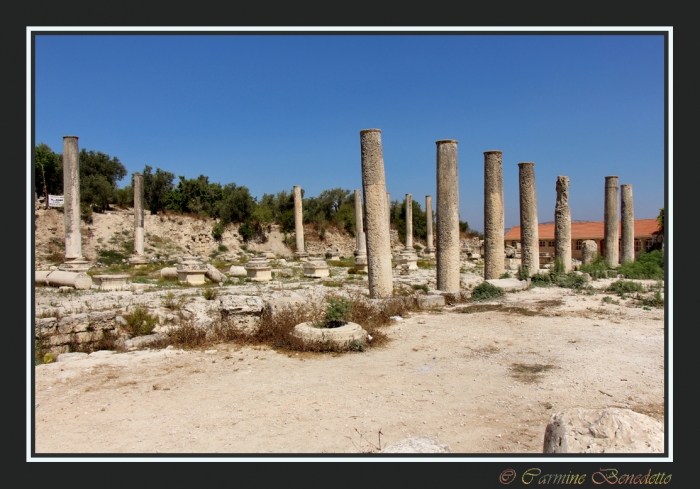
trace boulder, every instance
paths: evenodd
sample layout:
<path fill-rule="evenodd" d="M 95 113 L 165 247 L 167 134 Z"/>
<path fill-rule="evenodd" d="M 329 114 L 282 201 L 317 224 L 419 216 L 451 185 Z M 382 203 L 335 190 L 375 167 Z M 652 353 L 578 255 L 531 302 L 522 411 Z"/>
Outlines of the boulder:
<path fill-rule="evenodd" d="M 229 274 L 234 277 L 246 277 L 247 273 L 246 269 L 242 266 L 235 266 L 235 265 L 230 267 Z"/>
<path fill-rule="evenodd" d="M 590 409 L 574 408 L 553 414 L 545 430 L 543 449 L 543 453 L 664 453 L 664 427 L 662 423 L 646 415 L 628 409 L 618 408 Z"/>
<path fill-rule="evenodd" d="M 217 308 L 221 316 L 222 320 L 227 321 L 238 328 L 246 330 L 250 332 L 254 331 L 257 327 L 264 308 L 264 303 L 261 297 L 255 296 L 230 295 L 218 298 L 218 304 Z"/>

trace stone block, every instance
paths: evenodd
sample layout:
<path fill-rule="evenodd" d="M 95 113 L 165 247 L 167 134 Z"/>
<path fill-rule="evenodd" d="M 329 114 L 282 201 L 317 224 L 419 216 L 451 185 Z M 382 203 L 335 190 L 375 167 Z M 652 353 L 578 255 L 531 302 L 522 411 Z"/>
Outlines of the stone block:
<path fill-rule="evenodd" d="M 152 334 L 150 335 L 146 335 L 134 337 L 129 339 L 124 342 L 125 347 L 129 349 L 135 349 L 148 347 L 163 340 L 167 340 L 168 336 L 164 334 Z"/>
<path fill-rule="evenodd" d="M 445 297 L 442 295 L 418 295 L 417 298 L 417 304 L 420 309 L 427 309 L 445 306 Z"/>
<path fill-rule="evenodd" d="M 494 285 L 503 288 L 505 292 L 511 291 L 524 290 L 528 288 L 528 282 L 525 280 L 520 280 L 513 278 L 508 279 L 490 279 L 484 281 Z"/>
<path fill-rule="evenodd" d="M 51 347 L 70 344 L 73 340 L 73 334 L 55 334 L 48 337 L 48 345 Z"/>
<path fill-rule="evenodd" d="M 116 326 L 116 313 L 113 311 L 96 311 L 88 314 L 88 318 L 89 324 L 94 330 L 113 330 Z"/>
<path fill-rule="evenodd" d="M 89 326 L 89 321 L 88 314 L 84 313 L 79 314 L 75 314 L 62 317 L 58 321 L 58 325 L 57 332 L 61 334 L 66 334 L 76 332 L 87 331 Z"/>
<path fill-rule="evenodd" d="M 111 275 L 106 274 L 102 275 L 94 275 L 92 278 L 94 283 L 99 290 L 126 290 L 128 287 L 126 281 L 129 276 L 125 274 L 123 275 Z"/>
<path fill-rule="evenodd" d="M 229 271 L 229 275 L 233 277 L 246 277 L 247 273 L 246 269 L 242 266 L 237 266 L 233 265 L 235 266 L 231 266 Z"/>
<path fill-rule="evenodd" d="M 543 453 L 662 453 L 664 449 L 664 425 L 651 417 L 627 409 L 610 407 L 602 409 L 591 409 L 575 408 L 556 413 L 551 418 L 545 430 Z"/>
<path fill-rule="evenodd" d="M 44 318 L 35 319 L 35 337 L 44 336 L 49 336 L 55 334 L 57 330 L 58 323 L 58 319 L 54 317 Z"/>
<path fill-rule="evenodd" d="M 335 328 L 316 328 L 312 323 L 306 322 L 295 326 L 293 332 L 294 335 L 305 340 L 313 342 L 321 342 L 328 341 L 339 345 L 343 345 L 353 341 L 367 341 L 367 332 L 358 323 L 348 322 L 342 326 Z"/>

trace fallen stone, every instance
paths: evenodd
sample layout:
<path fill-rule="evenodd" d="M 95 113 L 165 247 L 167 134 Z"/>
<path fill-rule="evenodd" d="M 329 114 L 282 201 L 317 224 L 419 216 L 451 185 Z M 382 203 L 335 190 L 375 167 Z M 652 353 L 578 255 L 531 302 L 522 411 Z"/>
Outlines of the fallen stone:
<path fill-rule="evenodd" d="M 234 277 L 246 277 L 247 273 L 246 269 L 242 266 L 231 266 L 229 272 L 230 275 Z"/>
<path fill-rule="evenodd" d="M 445 306 L 445 297 L 442 295 L 418 295 L 417 298 L 417 304 L 420 309 L 428 309 L 432 308 Z"/>
<path fill-rule="evenodd" d="M 501 287 L 506 292 L 510 291 L 525 290 L 528 288 L 528 284 L 526 280 L 520 280 L 513 278 L 506 279 L 494 279 L 484 280 L 487 282 L 498 287 Z"/>
<path fill-rule="evenodd" d="M 440 443 L 437 439 L 426 437 L 412 437 L 401 440 L 390 445 L 381 450 L 379 453 L 452 453 L 448 444 Z"/>
<path fill-rule="evenodd" d="M 663 424 L 648 416 L 628 409 L 618 408 L 590 409 L 574 408 L 553 414 L 545 430 L 543 449 L 543 453 L 660 453 L 664 451 L 664 428 Z"/>
<path fill-rule="evenodd" d="M 134 337 L 125 341 L 124 344 L 127 349 L 135 349 L 147 347 L 168 338 L 168 336 L 164 334 L 152 334 L 150 335 L 146 335 Z"/>

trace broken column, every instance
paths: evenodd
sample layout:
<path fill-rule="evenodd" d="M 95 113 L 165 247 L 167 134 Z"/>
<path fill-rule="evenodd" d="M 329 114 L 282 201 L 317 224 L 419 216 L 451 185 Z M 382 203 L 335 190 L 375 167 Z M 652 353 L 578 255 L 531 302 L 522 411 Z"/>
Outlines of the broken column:
<path fill-rule="evenodd" d="M 82 256 L 81 245 L 80 187 L 79 172 L 78 136 L 64 136 L 63 167 L 64 217 L 65 233 L 65 261 L 59 266 L 60 270 L 80 272 L 87 271 L 90 267 L 89 262 Z"/>
<path fill-rule="evenodd" d="M 539 245 L 537 205 L 534 166 L 534 162 L 522 162 L 518 164 L 519 168 L 520 217 L 521 241 L 521 265 L 522 269 L 527 268 L 530 276 L 538 273 L 539 267 Z"/>
<path fill-rule="evenodd" d="M 433 245 L 433 226 L 432 203 L 432 197 L 428 195 L 426 198 L 426 214 L 427 232 L 426 247 L 423 251 L 423 257 L 433 257 L 435 254 L 435 249 Z"/>
<path fill-rule="evenodd" d="M 367 256 L 368 260 L 368 278 L 370 298 L 387 298 L 392 296 L 393 292 L 391 254 L 389 226 L 389 209 L 381 142 L 381 129 L 367 129 L 360 131 L 361 145 L 361 158 L 363 193 L 365 199 Z"/>
<path fill-rule="evenodd" d="M 619 243 L 618 191 L 618 176 L 605 176 L 605 183 L 604 218 L 604 256 L 606 264 L 611 267 L 617 267 L 619 263 L 619 255 L 618 251 Z"/>
<path fill-rule="evenodd" d="M 390 193 L 386 192 L 387 212 L 387 224 L 389 231 L 391 228 L 390 224 L 391 222 L 391 204 Z"/>
<path fill-rule="evenodd" d="M 436 219 L 437 249 L 437 265 L 436 269 L 437 281 L 437 289 L 446 292 L 457 292 L 460 288 L 460 251 L 459 228 L 459 202 L 458 179 L 457 140 L 436 140 L 437 152 L 436 162 L 437 170 Z"/>
<path fill-rule="evenodd" d="M 568 205 L 568 196 L 569 178 L 565 176 L 557 176 L 556 189 L 557 195 L 555 207 L 555 261 L 561 262 L 564 272 L 568 273 L 571 269 L 571 222 L 570 209 Z"/>
<path fill-rule="evenodd" d="M 406 205 L 405 216 L 406 235 L 405 240 L 405 247 L 401 252 L 397 258 L 397 267 L 400 267 L 405 264 L 408 270 L 417 270 L 417 256 L 413 247 L 412 214 L 412 194 L 406 194 L 405 207 Z"/>
<path fill-rule="evenodd" d="M 295 223 L 296 245 L 296 250 L 294 254 L 295 258 L 301 261 L 307 261 L 309 254 L 305 251 L 304 240 L 303 215 L 302 206 L 301 186 L 294 186 L 294 211 Z"/>
<path fill-rule="evenodd" d="M 134 229 L 134 253 L 129 260 L 132 267 L 142 267 L 148 264 L 148 260 L 144 254 L 144 179 L 142 174 L 135 173 L 133 176 L 134 182 L 134 214 L 135 218 Z"/>
<path fill-rule="evenodd" d="M 502 151 L 498 150 L 484 151 L 485 163 L 484 194 L 485 199 L 484 210 L 484 280 L 499 279 L 504 272 L 505 264 L 504 223 L 504 206 L 502 164 Z"/>
<path fill-rule="evenodd" d="M 620 260 L 622 264 L 633 262 L 635 258 L 634 243 L 634 214 L 632 188 L 632 184 L 624 184 L 620 186 L 621 194 L 621 253 Z"/>
<path fill-rule="evenodd" d="M 362 211 L 362 207 L 361 190 L 357 189 L 355 192 L 355 204 L 356 238 L 356 249 L 354 253 L 355 257 L 354 264 L 354 268 L 358 271 L 367 273 L 368 267 L 366 241 L 366 236 L 364 230 Z"/>
<path fill-rule="evenodd" d="M 596 242 L 593 240 L 585 240 L 582 244 L 582 261 L 581 259 L 583 265 L 592 264 L 595 260 L 597 256 L 598 252 L 598 248 Z"/>

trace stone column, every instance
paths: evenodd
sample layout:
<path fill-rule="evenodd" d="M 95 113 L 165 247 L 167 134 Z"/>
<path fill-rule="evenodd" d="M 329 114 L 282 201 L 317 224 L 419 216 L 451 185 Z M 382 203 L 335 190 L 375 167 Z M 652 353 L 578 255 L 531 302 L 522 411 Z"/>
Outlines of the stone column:
<path fill-rule="evenodd" d="M 144 180 L 142 174 L 135 173 L 133 176 L 134 180 L 134 232 L 134 255 L 129 260 L 132 267 L 141 267 L 146 265 L 148 261 L 144 254 Z"/>
<path fill-rule="evenodd" d="M 368 277 L 370 298 L 386 298 L 393 296 L 393 288 L 391 264 L 391 253 L 389 227 L 389 210 L 382 150 L 380 129 L 368 129 L 360 131 L 362 176 L 363 192 L 365 200 L 368 268 Z"/>
<path fill-rule="evenodd" d="M 391 215 L 391 204 L 390 193 L 386 191 L 387 211 L 387 224 L 389 231 L 390 229 Z"/>
<path fill-rule="evenodd" d="M 437 148 L 436 167 L 437 179 L 436 209 L 437 217 L 436 225 L 437 243 L 437 267 L 436 271 L 437 279 L 437 289 L 446 292 L 458 292 L 460 288 L 460 251 L 459 228 L 459 201 L 457 148 L 458 140 L 437 140 L 436 144 Z"/>
<path fill-rule="evenodd" d="M 620 186 L 621 194 L 621 255 L 620 259 L 622 264 L 634 261 L 635 257 L 634 244 L 634 212 L 632 188 L 632 184 L 624 184 Z"/>
<path fill-rule="evenodd" d="M 59 266 L 60 270 L 83 272 L 90 268 L 89 264 L 82 255 L 81 242 L 80 190 L 78 136 L 63 136 L 64 145 L 63 152 L 63 181 L 64 203 L 65 249 L 65 261 Z"/>
<path fill-rule="evenodd" d="M 530 277 L 539 272 L 539 251 L 538 220 L 535 175 L 533 162 L 522 162 L 518 164 L 519 168 L 520 223 L 521 233 L 521 266 L 528 269 Z"/>
<path fill-rule="evenodd" d="M 605 262 L 611 267 L 617 267 L 619 264 L 619 234 L 618 197 L 618 176 L 605 176 L 605 183 L 604 220 L 604 246 Z"/>
<path fill-rule="evenodd" d="M 356 244 L 356 253 L 360 248 L 360 234 L 364 235 L 364 231 L 362 209 L 362 205 L 361 190 L 357 189 L 354 192 L 355 204 Z"/>
<path fill-rule="evenodd" d="M 498 150 L 484 151 L 485 162 L 484 195 L 485 199 L 484 212 L 484 279 L 498 279 L 504 273 L 505 265 L 504 222 L 504 207 L 502 165 L 502 151 Z"/>
<path fill-rule="evenodd" d="M 294 194 L 294 211 L 295 223 L 296 245 L 296 250 L 294 254 L 295 258 L 301 261 L 307 261 L 309 253 L 305 252 L 304 241 L 303 214 L 302 205 L 301 186 L 293 186 Z"/>
<path fill-rule="evenodd" d="M 592 264 L 595 260 L 597 256 L 597 243 L 593 240 L 585 240 L 582 244 L 582 261 L 581 259 L 583 265 Z"/>
<path fill-rule="evenodd" d="M 403 265 L 407 265 L 407 270 L 417 270 L 417 255 L 413 247 L 412 212 L 412 194 L 406 194 L 405 207 L 406 205 L 405 216 L 406 231 L 405 242 L 405 248 L 401 252 L 397 258 L 397 268 Z"/>
<path fill-rule="evenodd" d="M 427 240 L 426 247 L 423 251 L 423 257 L 432 257 L 435 253 L 435 249 L 433 245 L 433 225 L 432 202 L 432 197 L 428 195 L 426 198 L 426 210 L 427 232 Z"/>
<path fill-rule="evenodd" d="M 555 260 L 560 260 L 564 267 L 565 272 L 571 271 L 571 222 L 570 209 L 568 205 L 569 188 L 569 178 L 565 176 L 557 176 L 556 188 L 557 196 L 555 207 Z"/>

